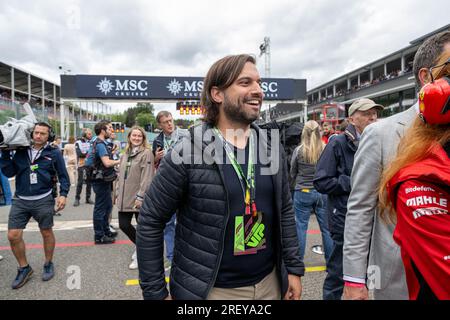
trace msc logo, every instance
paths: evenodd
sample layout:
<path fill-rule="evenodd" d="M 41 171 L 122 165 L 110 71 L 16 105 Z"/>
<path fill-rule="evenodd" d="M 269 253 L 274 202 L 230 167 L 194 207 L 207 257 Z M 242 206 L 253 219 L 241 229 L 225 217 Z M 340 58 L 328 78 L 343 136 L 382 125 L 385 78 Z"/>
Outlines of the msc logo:
<path fill-rule="evenodd" d="M 266 98 L 278 98 L 278 83 L 276 82 L 262 82 L 261 84 L 261 88 Z"/>
<path fill-rule="evenodd" d="M 106 96 L 113 88 L 114 90 L 114 86 L 110 80 L 109 80 L 105 77 L 104 79 L 99 82 L 97 86 L 101 92 L 105 94 Z"/>
<path fill-rule="evenodd" d="M 132 80 L 126 79 L 121 81 L 121 80 L 116 79 L 114 85 L 112 81 L 105 77 L 98 83 L 97 87 L 106 97 L 110 92 L 114 90 L 114 96 L 148 96 L 148 80 Z"/>
<path fill-rule="evenodd" d="M 175 96 L 179 95 L 182 91 L 182 96 L 186 98 L 199 97 L 204 85 L 203 81 L 189 81 L 185 80 L 183 85 L 182 86 L 181 82 L 174 78 L 166 87 L 171 94 Z"/>
<path fill-rule="evenodd" d="M 175 96 L 183 89 L 183 87 L 180 82 L 175 79 L 173 79 L 167 86 L 166 88 L 170 91 L 169 92 Z"/>

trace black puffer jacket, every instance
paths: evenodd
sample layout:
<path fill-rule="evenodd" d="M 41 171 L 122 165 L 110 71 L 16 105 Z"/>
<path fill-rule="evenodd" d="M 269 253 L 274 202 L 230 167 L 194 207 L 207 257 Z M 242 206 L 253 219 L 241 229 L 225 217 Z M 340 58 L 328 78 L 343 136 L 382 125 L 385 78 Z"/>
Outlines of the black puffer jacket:
<path fill-rule="evenodd" d="M 146 193 L 144 202 L 140 212 L 137 230 L 137 251 L 140 283 L 145 299 L 164 299 L 168 294 L 164 277 L 163 256 L 163 230 L 173 213 L 178 210 L 174 254 L 170 278 L 170 293 L 174 299 L 206 299 L 215 282 L 223 251 L 225 230 L 229 217 L 227 191 L 224 186 L 222 165 L 218 165 L 221 155 L 206 156 L 203 152 L 213 140 L 211 135 L 201 138 L 209 126 L 204 124 L 190 130 L 191 138 L 186 138 L 175 145 L 173 150 L 164 157 L 150 187 Z M 288 286 L 287 273 L 302 276 L 304 272 L 304 265 L 299 256 L 297 233 L 287 177 L 286 160 L 282 150 L 278 154 L 280 167 L 276 174 L 272 176 L 275 193 L 275 220 L 277 224 L 274 229 L 276 264 L 283 295 L 286 293 Z M 179 165 L 180 158 L 171 155 L 176 152 L 185 162 Z M 259 130 L 257 126 L 252 126 L 254 130 Z"/>

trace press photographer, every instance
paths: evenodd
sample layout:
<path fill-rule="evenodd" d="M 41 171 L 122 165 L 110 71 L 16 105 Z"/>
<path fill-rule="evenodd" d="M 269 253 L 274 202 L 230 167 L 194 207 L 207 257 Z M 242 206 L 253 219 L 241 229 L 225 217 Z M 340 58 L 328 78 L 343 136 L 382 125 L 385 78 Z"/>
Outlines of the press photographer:
<path fill-rule="evenodd" d="M 95 125 L 94 130 L 97 137 L 93 144 L 91 153 L 87 160 L 88 164 L 92 166 L 92 186 L 95 194 L 94 219 L 95 244 L 106 244 L 113 243 L 115 234 L 112 233 L 109 227 L 109 214 L 112 209 L 111 182 L 118 178 L 113 166 L 120 164 L 120 160 L 112 160 L 113 157 L 111 149 L 107 147 L 105 140 L 111 136 L 112 128 L 111 123 L 107 121 L 101 121 Z"/>

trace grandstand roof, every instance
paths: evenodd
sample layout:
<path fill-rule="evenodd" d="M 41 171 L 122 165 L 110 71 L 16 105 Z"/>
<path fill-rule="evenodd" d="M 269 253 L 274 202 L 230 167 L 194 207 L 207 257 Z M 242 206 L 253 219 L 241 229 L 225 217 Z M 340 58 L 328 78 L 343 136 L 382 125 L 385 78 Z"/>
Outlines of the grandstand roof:
<path fill-rule="evenodd" d="M 431 32 L 412 41 L 409 43 L 412 45 L 416 45 L 421 43 L 426 39 L 432 36 L 433 35 L 446 30 L 450 29 L 450 24 L 446 24 L 448 25 L 444 26 L 441 28 Z"/>
<path fill-rule="evenodd" d="M 401 53 L 408 52 L 409 51 L 413 52 L 423 41 L 433 35 L 443 31 L 450 29 L 450 24 L 446 24 L 448 25 L 444 26 L 410 42 L 410 45 L 396 51 L 381 58 L 371 62 L 363 66 L 353 70 L 329 81 L 307 91 L 307 94 L 310 94 L 321 89 L 323 89 L 339 81 L 343 80 L 349 76 L 357 75 L 359 73 L 363 70 L 368 71 L 372 67 L 385 62 L 390 58 L 392 58 Z"/>
<path fill-rule="evenodd" d="M 35 74 L 27 71 L 22 68 L 16 66 L 16 65 L 3 61 L 0 60 L 0 68 L 1 66 L 6 67 L 11 67 L 19 71 L 28 75 L 28 74 L 34 77 L 40 79 L 38 80 L 43 80 L 48 83 L 56 85 L 57 87 L 61 86 L 59 84 L 42 77 Z"/>

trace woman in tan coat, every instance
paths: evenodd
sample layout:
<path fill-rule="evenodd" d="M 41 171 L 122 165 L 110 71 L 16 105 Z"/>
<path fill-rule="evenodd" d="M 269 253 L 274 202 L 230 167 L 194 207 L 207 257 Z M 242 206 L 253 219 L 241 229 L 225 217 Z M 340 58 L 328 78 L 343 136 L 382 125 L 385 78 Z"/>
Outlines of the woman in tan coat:
<path fill-rule="evenodd" d="M 75 185 L 76 177 L 77 163 L 77 159 L 75 145 L 75 141 L 74 137 L 70 137 L 68 142 L 69 143 L 64 146 L 64 150 L 63 154 L 66 161 L 67 170 L 69 175 L 71 185 L 73 186 Z"/>
<path fill-rule="evenodd" d="M 135 126 L 129 131 L 127 139 L 127 144 L 124 155 L 120 158 L 119 175 L 116 186 L 115 203 L 118 208 L 119 224 L 120 229 L 126 234 L 134 244 L 136 241 L 136 230 L 131 223 L 133 214 L 137 222 L 139 210 L 142 204 L 145 192 L 150 184 L 152 180 L 154 172 L 153 167 L 153 155 L 148 146 L 145 132 L 143 128 Z M 136 251 L 133 255 L 130 269 L 137 269 Z"/>

